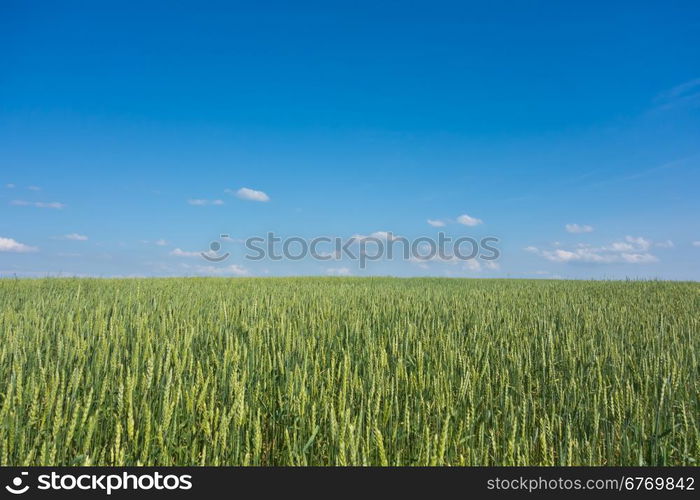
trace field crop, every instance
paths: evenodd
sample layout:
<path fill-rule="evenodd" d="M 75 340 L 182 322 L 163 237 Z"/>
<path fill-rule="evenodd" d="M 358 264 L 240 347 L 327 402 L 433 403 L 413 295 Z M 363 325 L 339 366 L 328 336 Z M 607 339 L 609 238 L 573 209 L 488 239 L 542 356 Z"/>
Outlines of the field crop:
<path fill-rule="evenodd" d="M 560 465 L 696 465 L 700 457 L 700 287 L 697 283 L 355 278 L 97 280 L 93 279 L 0 280 L 0 465 Z"/>

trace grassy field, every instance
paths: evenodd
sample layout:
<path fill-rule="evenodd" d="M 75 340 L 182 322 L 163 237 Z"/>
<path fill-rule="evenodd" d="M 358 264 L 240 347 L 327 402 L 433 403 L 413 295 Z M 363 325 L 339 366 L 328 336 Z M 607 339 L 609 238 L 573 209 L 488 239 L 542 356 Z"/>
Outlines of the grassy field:
<path fill-rule="evenodd" d="M 78 279 L 0 280 L 0 464 L 5 465 L 190 465 L 434 465 L 611 465 L 696 464 L 700 457 L 700 284 L 694 283 L 410 279 L 296 278 L 292 279 L 176 279 L 98 280 Z"/>

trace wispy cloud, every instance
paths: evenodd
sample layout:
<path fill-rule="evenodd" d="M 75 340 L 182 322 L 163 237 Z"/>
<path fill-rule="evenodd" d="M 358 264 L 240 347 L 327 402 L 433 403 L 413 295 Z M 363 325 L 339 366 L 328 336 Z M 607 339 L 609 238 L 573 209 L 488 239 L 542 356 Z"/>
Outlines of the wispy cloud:
<path fill-rule="evenodd" d="M 4 186 L 9 189 L 13 189 L 17 186 L 16 185 L 12 183 L 8 183 Z"/>
<path fill-rule="evenodd" d="M 396 235 L 389 231 L 376 231 L 368 235 L 356 234 L 349 238 L 355 241 L 355 242 L 359 242 L 367 240 L 371 238 L 376 240 L 391 241 L 396 240 L 403 237 Z"/>
<path fill-rule="evenodd" d="M 430 225 L 434 227 L 443 227 L 447 224 L 444 221 L 440 220 L 427 219 L 427 223 Z"/>
<path fill-rule="evenodd" d="M 164 239 L 163 240 L 162 238 L 155 241 L 155 245 L 160 246 L 167 246 L 168 242 Z"/>
<path fill-rule="evenodd" d="M 694 241 L 693 240 L 692 245 L 696 247 L 700 247 L 700 241 Z"/>
<path fill-rule="evenodd" d="M 648 252 L 652 244 L 650 240 L 640 237 L 627 236 L 624 241 L 618 241 L 606 246 L 597 247 L 581 243 L 574 248 L 567 249 L 561 248 L 543 249 L 533 246 L 527 247 L 523 250 L 537 255 L 553 262 L 564 263 L 583 263 L 606 264 L 620 263 L 639 264 L 658 262 L 658 258 Z"/>
<path fill-rule="evenodd" d="M 88 236 L 79 234 L 77 233 L 69 233 L 71 234 L 66 234 L 57 238 L 58 239 L 68 240 L 75 241 L 86 241 L 89 239 Z"/>
<path fill-rule="evenodd" d="M 482 220 L 471 216 L 467 214 L 462 214 L 464 215 L 460 215 L 457 219 L 457 222 L 466 226 L 470 226 L 471 227 L 479 225 L 483 223 L 483 221 Z"/>
<path fill-rule="evenodd" d="M 182 264 L 181 268 L 192 272 L 199 275 L 212 276 L 245 276 L 250 274 L 246 268 L 237 264 L 230 264 L 225 266 L 203 265 L 198 265 Z"/>
<path fill-rule="evenodd" d="M 271 201 L 269 197 L 265 192 L 245 187 L 243 187 L 235 191 L 231 189 L 226 189 L 225 191 L 226 193 L 234 195 L 240 199 L 259 202 L 266 202 Z"/>
<path fill-rule="evenodd" d="M 670 161 L 660 165 L 631 172 L 622 175 L 596 181 L 591 183 L 586 186 L 588 188 L 598 188 L 602 186 L 619 183 L 627 183 L 631 181 L 656 175 L 670 175 L 671 172 L 677 169 L 683 169 L 689 167 L 695 168 L 698 164 L 698 160 L 700 159 L 700 155 L 693 155 L 686 157 Z"/>
<path fill-rule="evenodd" d="M 471 259 L 466 261 L 465 260 L 463 268 L 466 270 L 474 272 L 480 272 L 482 269 L 481 263 L 476 259 Z"/>
<path fill-rule="evenodd" d="M 588 233 L 593 232 L 594 228 L 590 225 L 580 225 L 575 223 L 573 224 L 566 224 L 565 227 L 566 231 L 570 233 Z"/>
<path fill-rule="evenodd" d="M 186 251 L 179 248 L 176 248 L 169 253 L 169 254 L 173 256 L 182 257 L 201 257 L 202 252 L 196 251 Z"/>
<path fill-rule="evenodd" d="M 675 246 L 674 242 L 671 240 L 666 240 L 664 241 L 655 243 L 655 246 L 661 248 L 674 248 Z"/>
<path fill-rule="evenodd" d="M 28 189 L 32 191 L 41 191 L 41 187 L 33 185 L 32 186 L 28 186 L 27 190 Z"/>
<path fill-rule="evenodd" d="M 206 206 L 210 205 L 217 206 L 224 205 L 223 200 L 217 199 L 212 200 L 206 199 L 188 199 L 187 202 L 189 205 L 196 206 Z"/>
<path fill-rule="evenodd" d="M 63 203 L 57 202 L 32 202 L 24 200 L 14 200 L 9 203 L 15 206 L 29 206 L 38 208 L 61 209 L 65 208 L 67 206 Z"/>
<path fill-rule="evenodd" d="M 37 252 L 38 248 L 21 243 L 11 238 L 0 237 L 0 252 L 22 253 L 26 253 Z"/>
<path fill-rule="evenodd" d="M 680 84 L 670 89 L 659 94 L 654 100 L 657 105 L 657 110 L 666 110 L 679 107 L 700 105 L 700 77 Z"/>

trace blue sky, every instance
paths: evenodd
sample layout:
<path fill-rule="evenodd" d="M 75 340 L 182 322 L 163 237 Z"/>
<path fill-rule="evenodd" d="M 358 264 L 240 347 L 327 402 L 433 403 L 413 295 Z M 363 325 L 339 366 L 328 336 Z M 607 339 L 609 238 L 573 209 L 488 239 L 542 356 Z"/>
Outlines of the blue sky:
<path fill-rule="evenodd" d="M 625 278 L 700 279 L 700 6 L 695 2 L 614 3 L 508 2 L 362 2 L 244 3 L 220 2 L 5 2 L 0 9 L 0 275 L 57 275 L 126 276 L 325 274 L 542 278 Z M 248 262 L 239 239 L 271 232 L 284 236 L 349 236 L 386 231 L 409 238 L 435 235 L 439 229 L 453 236 L 498 236 L 502 257 L 492 266 L 447 262 L 372 262 L 364 271 L 348 261 Z M 233 237 L 222 245 L 232 256 L 217 266 L 190 255 L 204 249 L 223 232 Z M 242 187 L 265 193 L 267 202 L 236 195 Z M 462 214 L 482 221 L 474 226 L 459 223 Z"/>

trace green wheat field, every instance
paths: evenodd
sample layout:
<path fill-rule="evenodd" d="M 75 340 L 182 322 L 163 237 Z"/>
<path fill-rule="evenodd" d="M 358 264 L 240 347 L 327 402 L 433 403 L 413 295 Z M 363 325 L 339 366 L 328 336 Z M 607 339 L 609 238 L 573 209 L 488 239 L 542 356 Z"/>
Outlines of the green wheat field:
<path fill-rule="evenodd" d="M 10 465 L 697 465 L 700 458 L 700 283 L 358 278 L 178 279 L 49 279 L 0 281 L 0 464 Z"/>

